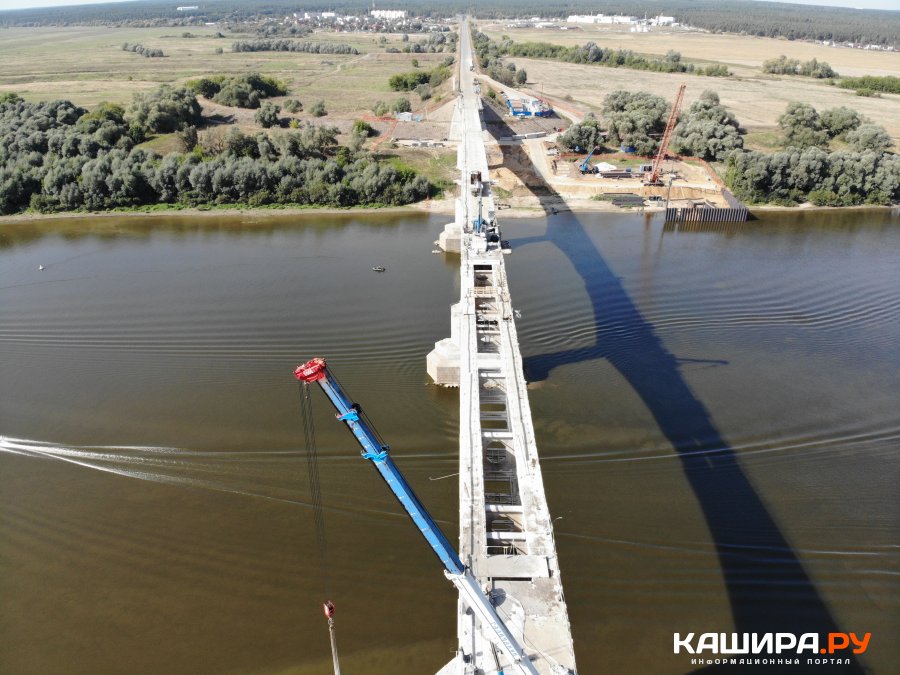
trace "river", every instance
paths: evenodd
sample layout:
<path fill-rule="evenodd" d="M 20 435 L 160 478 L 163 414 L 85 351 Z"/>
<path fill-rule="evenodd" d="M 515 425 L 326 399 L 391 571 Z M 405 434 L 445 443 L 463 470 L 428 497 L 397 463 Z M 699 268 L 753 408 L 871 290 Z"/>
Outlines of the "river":
<path fill-rule="evenodd" d="M 449 332 L 449 307 L 458 294 L 457 258 L 431 253 L 446 216 L 301 216 L 110 217 L 0 224 L 0 673 L 327 673 L 330 667 L 328 635 L 320 604 L 327 594 L 337 604 L 337 631 L 344 672 L 391 675 L 435 672 L 455 649 L 455 596 L 432 554 L 318 396 L 317 439 L 328 536 L 328 579 L 319 573 L 294 365 L 325 355 L 348 391 L 366 408 L 423 501 L 456 540 L 457 501 L 458 395 L 427 384 L 424 355 Z M 698 669 L 685 654 L 673 655 L 673 632 L 871 631 L 869 650 L 839 672 L 897 672 L 900 401 L 900 220 L 883 210 L 776 214 L 715 231 L 664 228 L 658 216 L 586 214 L 506 221 L 504 235 L 515 247 L 507 263 L 542 463 L 580 672 L 683 674 Z"/>

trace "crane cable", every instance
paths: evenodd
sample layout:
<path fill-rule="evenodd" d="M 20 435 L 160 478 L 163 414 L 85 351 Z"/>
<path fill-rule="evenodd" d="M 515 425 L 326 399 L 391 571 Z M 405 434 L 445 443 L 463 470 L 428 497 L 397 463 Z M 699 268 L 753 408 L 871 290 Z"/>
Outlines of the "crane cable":
<path fill-rule="evenodd" d="M 320 577 L 327 598 L 331 596 L 331 588 L 327 562 L 327 546 L 324 511 L 318 468 L 318 459 L 311 394 L 309 383 L 304 382 L 300 383 L 300 406 L 303 423 L 309 485 L 314 517 Z M 335 624 L 334 620 L 335 606 L 329 599 L 322 604 L 328 623 L 333 663 L 334 675 L 341 675 L 337 649 Z"/>

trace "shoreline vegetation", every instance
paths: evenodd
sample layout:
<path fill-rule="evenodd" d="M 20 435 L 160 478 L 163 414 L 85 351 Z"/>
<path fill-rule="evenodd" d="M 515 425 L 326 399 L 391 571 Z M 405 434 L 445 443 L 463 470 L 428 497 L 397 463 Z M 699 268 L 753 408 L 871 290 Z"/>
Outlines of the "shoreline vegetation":
<path fill-rule="evenodd" d="M 9 214 L 27 210 L 45 212 L 89 210 L 93 211 L 173 204 L 201 207 L 226 204 L 258 205 L 291 204 L 343 207 L 360 206 L 400 206 L 435 196 L 440 188 L 403 162 L 385 160 L 363 147 L 370 130 L 355 128 L 344 145 L 338 141 L 339 128 L 308 124 L 269 134 L 268 127 L 282 125 L 279 108 L 259 99 L 288 93 L 285 87 L 271 78 L 253 75 L 221 79 L 203 78 L 195 83 L 219 103 L 258 110 L 257 120 L 266 130 L 251 136 L 232 125 L 219 143 L 203 145 L 197 130 L 210 122 L 203 114 L 195 89 L 162 85 L 153 93 L 135 94 L 129 108 L 106 102 L 89 111 L 64 100 L 30 103 L 13 93 L 0 94 L 0 213 Z M 170 152 L 163 156 L 138 146 L 153 135 L 177 133 L 183 152 Z"/>
<path fill-rule="evenodd" d="M 164 205 L 97 211 L 70 211 L 47 213 L 28 211 L 0 216 L 0 226 L 32 222 L 90 219 L 112 220 L 116 218 L 133 218 L 148 219 L 184 216 L 205 218 L 218 217 L 243 217 L 257 219 L 265 216 L 310 218 L 320 216 L 388 215 L 429 215 L 452 216 L 454 212 L 454 198 L 446 198 L 438 200 L 427 200 L 403 206 L 374 207 L 370 206 L 341 207 L 289 205 L 275 205 L 264 207 L 237 204 L 219 205 L 207 208 L 173 205 Z M 773 213 L 879 211 L 892 210 L 898 208 L 894 206 L 864 204 L 852 206 L 818 206 L 809 203 L 798 206 L 758 205 L 753 207 L 752 212 Z M 580 200 L 576 203 L 554 204 L 557 213 L 605 213 L 628 214 L 634 211 L 625 211 L 608 203 L 589 200 Z M 532 218 L 547 216 L 547 207 L 539 205 L 527 206 L 520 205 L 504 210 L 502 214 L 504 218 Z M 663 207 L 645 207 L 643 212 L 648 214 L 663 213 Z"/>

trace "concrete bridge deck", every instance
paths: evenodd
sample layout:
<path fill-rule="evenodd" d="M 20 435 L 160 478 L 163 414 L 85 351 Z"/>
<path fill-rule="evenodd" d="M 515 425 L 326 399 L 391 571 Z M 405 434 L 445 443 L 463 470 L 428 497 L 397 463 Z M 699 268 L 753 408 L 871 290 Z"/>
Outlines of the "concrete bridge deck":
<path fill-rule="evenodd" d="M 450 138 L 459 141 L 460 194 L 456 204 L 456 218 L 439 237 L 442 250 L 460 254 L 461 300 L 451 308 L 451 337 L 437 343 L 427 360 L 428 372 L 437 384 L 460 387 L 460 556 L 491 595 L 497 610 L 523 645 L 538 673 L 558 675 L 576 673 L 574 652 L 549 511 L 547 506 L 515 324 L 515 317 L 508 288 L 485 147 L 487 137 L 481 118 L 481 99 L 471 71 L 473 57 L 468 23 L 464 21 L 460 31 L 459 92 Z M 458 609 L 458 649 L 456 657 L 441 670 L 441 675 L 466 675 L 521 672 L 519 667 L 487 639 L 461 600 Z"/>

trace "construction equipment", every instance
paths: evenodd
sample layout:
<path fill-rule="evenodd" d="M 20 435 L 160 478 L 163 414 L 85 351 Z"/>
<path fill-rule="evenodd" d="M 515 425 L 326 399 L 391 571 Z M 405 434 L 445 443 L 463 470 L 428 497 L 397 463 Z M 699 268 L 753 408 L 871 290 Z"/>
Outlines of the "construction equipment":
<path fill-rule="evenodd" d="M 537 675 L 538 672 L 517 640 L 501 618 L 469 568 L 464 565 L 453 547 L 413 491 L 389 454 L 389 447 L 382 440 L 358 404 L 352 402 L 345 393 L 322 358 L 314 358 L 294 370 L 296 380 L 309 384 L 317 382 L 337 410 L 336 418 L 346 425 L 362 448 L 361 455 L 373 464 L 444 566 L 446 576 L 458 590 L 462 599 L 479 620 L 484 635 L 498 650 L 507 653 L 522 674 Z"/>
<path fill-rule="evenodd" d="M 599 169 L 597 167 L 590 164 L 590 160 L 593 155 L 598 151 L 599 147 L 594 147 L 583 161 L 579 165 L 579 169 L 582 175 L 589 174 L 595 174 L 599 172 Z"/>
<path fill-rule="evenodd" d="M 327 546 L 325 526 L 325 518 L 319 478 L 315 432 L 310 392 L 307 390 L 301 391 L 300 406 L 303 419 L 304 436 L 311 501 L 314 516 L 319 564 L 319 574 L 326 596 L 331 595 L 327 557 Z M 333 662 L 334 675 L 341 675 L 336 639 L 336 631 L 334 617 L 336 605 L 328 599 L 322 604 L 328 625 Z"/>
<path fill-rule="evenodd" d="M 331 646 L 333 661 L 333 665 L 334 675 L 341 675 L 337 649 L 336 638 L 335 625 L 334 621 L 335 607 L 331 601 L 328 601 L 323 604 L 323 609 L 328 623 Z"/>
<path fill-rule="evenodd" d="M 686 86 L 683 82 L 680 86 L 677 94 L 660 143 L 658 151 L 654 160 L 650 171 L 646 176 L 645 185 L 661 185 L 660 176 L 662 163 L 666 156 L 667 149 L 676 124 L 681 107 Z"/>

